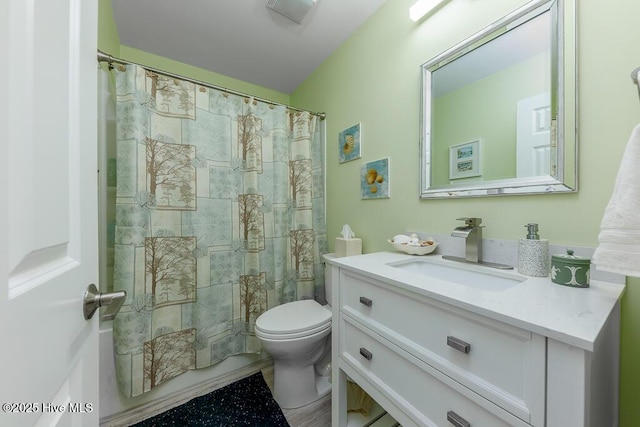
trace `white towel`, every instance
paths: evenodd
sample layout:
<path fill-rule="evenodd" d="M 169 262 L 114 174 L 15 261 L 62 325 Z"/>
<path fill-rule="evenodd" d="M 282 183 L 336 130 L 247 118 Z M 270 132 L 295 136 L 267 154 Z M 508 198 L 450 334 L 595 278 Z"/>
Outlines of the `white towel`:
<path fill-rule="evenodd" d="M 593 261 L 597 266 L 598 270 L 608 271 L 631 276 L 640 276 L 640 124 L 634 128 L 625 150 L 616 179 L 613 193 L 603 216 L 600 233 L 598 237 L 599 243 L 593 256 Z"/>

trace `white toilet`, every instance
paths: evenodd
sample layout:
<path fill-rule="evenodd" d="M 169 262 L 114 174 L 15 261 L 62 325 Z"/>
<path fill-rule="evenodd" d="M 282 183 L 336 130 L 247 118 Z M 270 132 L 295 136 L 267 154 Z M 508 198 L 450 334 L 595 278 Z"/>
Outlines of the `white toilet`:
<path fill-rule="evenodd" d="M 329 381 L 331 346 L 331 305 L 324 306 L 313 300 L 301 300 L 276 306 L 260 315 L 255 324 L 255 332 L 265 351 L 271 355 L 274 362 L 274 398 L 282 408 L 289 409 L 301 407 L 326 395 L 332 390 Z M 330 280 L 325 280 L 326 299 L 331 302 Z"/>

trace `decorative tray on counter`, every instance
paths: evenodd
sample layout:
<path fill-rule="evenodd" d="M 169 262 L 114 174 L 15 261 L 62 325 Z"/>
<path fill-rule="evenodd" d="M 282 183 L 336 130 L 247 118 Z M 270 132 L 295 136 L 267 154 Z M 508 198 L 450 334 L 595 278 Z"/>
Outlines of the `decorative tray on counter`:
<path fill-rule="evenodd" d="M 411 255 L 426 255 L 432 253 L 437 248 L 438 244 L 432 238 L 428 238 L 425 240 L 419 240 L 416 234 L 409 236 L 400 234 L 402 235 L 397 235 L 392 239 L 388 239 L 388 242 L 396 248 L 396 249 Z"/>

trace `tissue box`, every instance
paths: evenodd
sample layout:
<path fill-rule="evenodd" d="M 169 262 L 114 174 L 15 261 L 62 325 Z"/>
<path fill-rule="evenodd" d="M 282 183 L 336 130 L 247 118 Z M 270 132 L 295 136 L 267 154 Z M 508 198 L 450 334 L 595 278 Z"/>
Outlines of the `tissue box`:
<path fill-rule="evenodd" d="M 335 257 L 342 257 L 356 255 L 360 255 L 362 252 L 362 240 L 359 238 L 336 238 L 335 245 Z"/>

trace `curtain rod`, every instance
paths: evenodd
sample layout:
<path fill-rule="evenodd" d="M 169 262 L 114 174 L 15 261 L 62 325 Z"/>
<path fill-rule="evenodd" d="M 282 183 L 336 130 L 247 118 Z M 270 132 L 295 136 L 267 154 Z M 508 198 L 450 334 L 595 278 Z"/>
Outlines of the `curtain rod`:
<path fill-rule="evenodd" d="M 137 65 L 147 70 L 170 77 L 185 80 L 195 84 L 211 88 L 233 94 L 245 97 L 249 97 L 264 103 L 271 105 L 282 105 L 275 102 L 260 98 L 244 93 L 219 86 L 194 79 L 168 72 L 160 70 L 138 63 L 124 60 L 116 58 L 111 55 L 97 49 L 97 58 L 98 62 L 107 62 L 112 69 L 113 64 L 128 65 Z M 317 116 L 322 120 L 326 120 L 326 113 L 322 112 L 309 112 L 312 114 Z M 306 111 L 296 107 L 286 106 L 289 109 L 302 112 Z"/>

